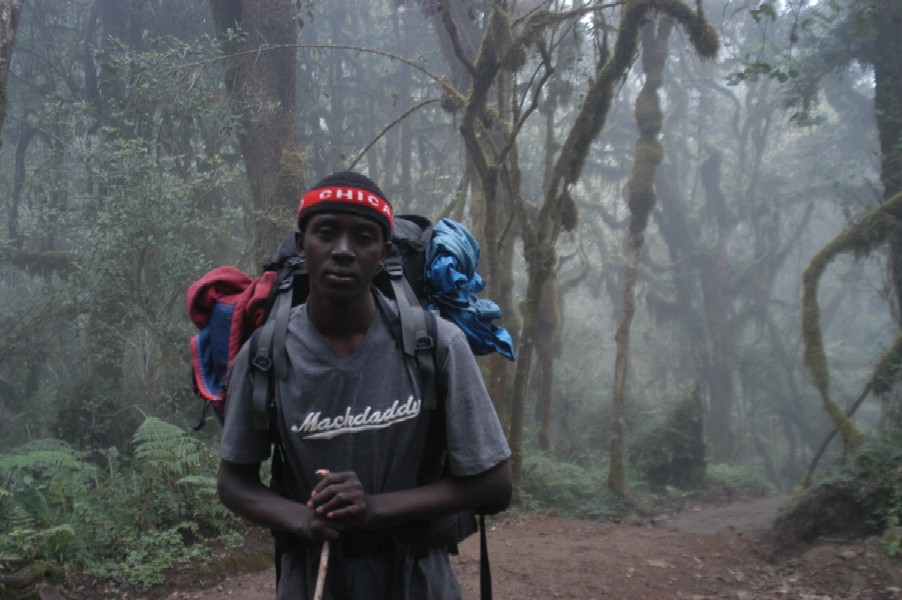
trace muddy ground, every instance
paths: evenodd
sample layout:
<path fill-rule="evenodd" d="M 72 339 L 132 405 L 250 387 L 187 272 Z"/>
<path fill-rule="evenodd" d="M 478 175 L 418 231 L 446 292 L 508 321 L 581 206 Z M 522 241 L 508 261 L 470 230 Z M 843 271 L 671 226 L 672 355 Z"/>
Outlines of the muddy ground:
<path fill-rule="evenodd" d="M 704 599 L 771 600 L 902 599 L 902 560 L 883 558 L 879 539 L 827 539 L 792 555 L 773 556 L 766 536 L 783 498 L 773 497 L 720 506 L 688 506 L 679 514 L 629 518 L 618 524 L 563 519 L 551 514 L 515 515 L 494 519 L 489 537 L 495 600 L 548 599 Z M 173 600 L 274 600 L 274 571 L 267 569 L 229 578 L 215 585 L 193 590 L 189 587 L 148 598 Z M 463 543 L 460 556 L 452 559 L 466 599 L 478 599 L 479 547 L 477 535 Z"/>

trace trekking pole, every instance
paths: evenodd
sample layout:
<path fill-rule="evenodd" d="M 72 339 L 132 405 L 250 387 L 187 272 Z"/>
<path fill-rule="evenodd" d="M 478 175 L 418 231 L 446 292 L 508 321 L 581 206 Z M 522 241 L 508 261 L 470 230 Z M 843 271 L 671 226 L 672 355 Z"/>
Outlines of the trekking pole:
<path fill-rule="evenodd" d="M 328 565 L 330 549 L 329 539 L 325 539 L 323 543 L 321 553 L 317 577 L 313 600 L 322 600 L 324 590 L 324 586 Z M 320 469 L 316 471 L 316 475 L 322 479 L 328 475 L 329 471 L 325 469 Z"/>

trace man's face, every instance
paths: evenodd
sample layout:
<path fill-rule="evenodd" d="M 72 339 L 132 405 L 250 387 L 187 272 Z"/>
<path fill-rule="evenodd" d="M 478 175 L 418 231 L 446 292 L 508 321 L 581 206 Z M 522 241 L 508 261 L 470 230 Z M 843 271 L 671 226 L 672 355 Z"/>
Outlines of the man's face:
<path fill-rule="evenodd" d="M 368 293 L 374 276 L 387 256 L 391 245 L 389 240 L 383 240 L 383 231 L 377 222 L 368 218 L 346 213 L 336 212 L 313 215 L 309 220 L 304 231 L 297 235 L 298 250 L 305 258 L 310 280 L 310 293 L 331 301 L 345 302 L 357 299 Z"/>

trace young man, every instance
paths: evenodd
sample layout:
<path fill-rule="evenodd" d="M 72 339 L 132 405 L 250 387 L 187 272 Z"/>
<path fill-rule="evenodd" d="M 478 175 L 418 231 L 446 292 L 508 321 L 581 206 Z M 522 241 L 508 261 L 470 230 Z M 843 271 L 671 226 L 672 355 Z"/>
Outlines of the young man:
<path fill-rule="evenodd" d="M 437 383 L 444 392 L 443 415 L 448 475 L 425 484 L 418 481 L 430 411 L 421 409 L 421 384 L 406 361 L 392 328 L 395 306 L 370 285 L 391 248 L 392 210 L 380 188 L 362 174 L 343 172 L 326 177 L 304 196 L 299 207 L 297 245 L 309 271 L 309 296 L 305 304 L 292 308 L 286 345 L 290 365 L 287 379 L 275 381 L 275 426 L 286 458 L 285 479 L 289 498 L 281 497 L 260 482 L 260 464 L 270 456 L 271 432 L 254 430 L 251 409 L 254 383 L 246 345 L 233 363 L 220 456 L 219 495 L 226 507 L 256 523 L 290 535 L 292 542 L 283 552 L 277 599 L 312 599 L 323 540 L 331 540 L 325 598 L 337 600 L 420 599 L 459 599 L 460 591 L 449 564 L 445 547 L 432 547 L 417 540 L 417 531 L 427 527 L 431 519 L 502 500 L 510 495 L 510 451 L 464 334 L 454 325 L 439 318 L 436 339 Z M 316 476 L 318 470 L 330 471 L 322 480 Z"/>

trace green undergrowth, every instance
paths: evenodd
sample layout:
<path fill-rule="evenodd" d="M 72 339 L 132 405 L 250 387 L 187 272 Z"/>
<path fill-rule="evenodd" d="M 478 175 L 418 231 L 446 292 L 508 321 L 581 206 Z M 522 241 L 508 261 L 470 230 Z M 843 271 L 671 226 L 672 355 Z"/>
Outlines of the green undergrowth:
<path fill-rule="evenodd" d="M 630 467 L 638 479 L 647 484 L 652 490 L 661 491 L 669 487 L 681 489 L 695 489 L 704 486 L 706 471 L 706 447 L 703 429 L 703 407 L 698 386 L 692 389 L 681 390 L 659 420 L 651 419 L 632 436 L 628 452 Z"/>
<path fill-rule="evenodd" d="M 730 499 L 741 499 L 768 496 L 776 491 L 774 485 L 747 467 L 735 465 L 721 464 L 713 464 L 706 468 L 704 489 L 713 492 L 718 492 Z"/>
<path fill-rule="evenodd" d="M 546 511 L 552 509 L 561 517 L 598 520 L 613 520 L 631 511 L 630 506 L 604 487 L 604 476 L 606 469 L 603 463 L 586 466 L 554 459 L 545 453 L 533 452 L 525 455 L 523 467 L 523 483 L 520 492 L 520 509 L 531 512 Z"/>
<path fill-rule="evenodd" d="M 552 510 L 558 515 L 567 518 L 614 521 L 630 513 L 650 513 L 679 507 L 689 500 L 715 503 L 724 503 L 765 496 L 774 492 L 774 486 L 748 468 L 721 464 L 709 465 L 702 480 L 694 480 L 694 485 L 681 486 L 652 484 L 641 479 L 633 471 L 630 485 L 634 496 L 629 502 L 606 489 L 605 481 L 608 466 L 602 461 L 591 461 L 585 464 L 557 460 L 544 453 L 533 452 L 526 455 L 523 468 L 524 474 L 519 508 L 528 512 L 542 512 Z"/>
<path fill-rule="evenodd" d="M 857 450 L 841 458 L 816 482 L 798 493 L 789 507 L 778 519 L 776 526 L 778 548 L 789 549 L 807 543 L 826 535 L 883 535 L 884 549 L 888 555 L 898 555 L 902 549 L 902 459 L 902 428 L 866 434 Z"/>
<path fill-rule="evenodd" d="M 215 474 L 219 463 L 214 448 L 184 430 L 154 417 L 147 417 L 134 434 L 127 452 L 113 448 L 86 454 L 58 440 L 36 440 L 0 456 L 0 569 L 11 570 L 22 565 L 59 565 L 70 574 L 91 577 L 125 589 L 146 589 L 161 584 L 170 572 L 186 565 L 198 564 L 215 559 L 217 550 L 229 552 L 243 544 L 242 525 L 223 507 L 216 496 Z"/>

